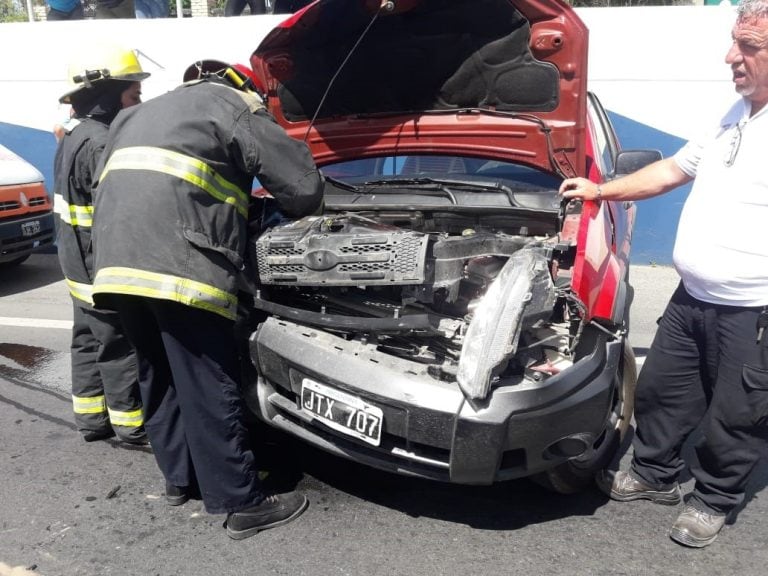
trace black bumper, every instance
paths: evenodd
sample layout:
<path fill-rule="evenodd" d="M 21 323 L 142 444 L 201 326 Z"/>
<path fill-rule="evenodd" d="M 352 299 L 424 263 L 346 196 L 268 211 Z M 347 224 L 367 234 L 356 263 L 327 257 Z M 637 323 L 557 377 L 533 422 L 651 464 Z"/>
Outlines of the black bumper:
<path fill-rule="evenodd" d="M 526 476 L 554 467 L 568 458 L 561 447 L 592 443 L 602 432 L 610 407 L 615 379 L 621 356 L 621 343 L 599 339 L 594 353 L 542 383 L 497 387 L 481 405 L 470 405 L 456 383 L 442 382 L 428 375 L 425 366 L 378 352 L 373 345 L 345 339 L 286 321 L 269 318 L 250 338 L 250 352 L 260 371 L 259 380 L 246 386 L 247 403 L 260 419 L 329 452 L 365 464 L 393 472 L 444 481 L 468 484 L 489 484 L 496 481 Z M 385 418 L 380 446 L 371 446 L 326 427 L 301 409 L 299 398 L 303 378 L 308 378 L 346 392 L 381 408 Z"/>
<path fill-rule="evenodd" d="M 10 262 L 53 245 L 55 238 L 54 214 L 49 212 L 6 221 L 0 219 L 0 263 Z M 32 233 L 28 231 L 34 223 L 38 223 L 34 227 L 38 229 Z"/>

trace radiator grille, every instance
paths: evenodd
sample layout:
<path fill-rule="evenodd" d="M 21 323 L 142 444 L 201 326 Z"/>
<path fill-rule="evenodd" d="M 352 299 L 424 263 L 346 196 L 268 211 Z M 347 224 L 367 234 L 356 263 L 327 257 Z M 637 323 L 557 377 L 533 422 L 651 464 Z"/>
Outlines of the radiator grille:
<path fill-rule="evenodd" d="M 364 232 L 357 228 L 354 233 L 341 232 L 317 234 L 296 233 L 296 239 L 290 239 L 288 232 L 282 229 L 275 235 L 268 232 L 258 239 L 256 251 L 260 281 L 264 284 L 335 285 L 417 284 L 424 282 L 428 236 L 417 232 L 402 230 Z"/>

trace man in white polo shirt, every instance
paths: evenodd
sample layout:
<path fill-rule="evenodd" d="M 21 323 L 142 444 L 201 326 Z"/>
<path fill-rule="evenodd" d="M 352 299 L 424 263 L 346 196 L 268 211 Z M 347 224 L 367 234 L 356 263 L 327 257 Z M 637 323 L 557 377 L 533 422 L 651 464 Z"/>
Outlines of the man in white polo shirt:
<path fill-rule="evenodd" d="M 686 465 L 679 454 L 684 441 L 701 423 L 703 435 L 696 447 L 698 462 L 690 468 L 696 484 L 670 531 L 670 538 L 683 545 L 703 548 L 715 540 L 729 514 L 743 502 L 747 480 L 768 438 L 768 243 L 764 238 L 768 219 L 768 105 L 768 0 L 742 0 L 738 7 L 732 45 L 726 56 L 735 88 L 741 96 L 715 127 L 710 137 L 686 144 L 674 157 L 661 160 L 629 176 L 598 185 L 583 178 L 565 179 L 560 190 L 563 197 L 590 200 L 639 200 L 662 194 L 696 179 L 682 211 L 672 260 L 682 280 L 667 306 L 638 382 L 635 415 L 637 429 L 633 444 L 633 459 L 628 471 L 598 474 L 597 483 L 613 500 L 626 501 L 645 499 L 661 504 L 676 505 L 681 499 L 677 478 Z"/>

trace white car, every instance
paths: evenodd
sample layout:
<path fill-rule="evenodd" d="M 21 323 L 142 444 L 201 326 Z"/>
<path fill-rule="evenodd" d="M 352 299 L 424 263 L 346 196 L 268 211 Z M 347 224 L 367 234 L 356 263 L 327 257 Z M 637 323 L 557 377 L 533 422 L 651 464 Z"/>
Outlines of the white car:
<path fill-rule="evenodd" d="M 0 145 L 0 267 L 8 267 L 20 264 L 33 253 L 53 244 L 55 239 L 55 229 L 52 203 L 45 187 L 43 175 L 33 166 L 4 146 Z"/>

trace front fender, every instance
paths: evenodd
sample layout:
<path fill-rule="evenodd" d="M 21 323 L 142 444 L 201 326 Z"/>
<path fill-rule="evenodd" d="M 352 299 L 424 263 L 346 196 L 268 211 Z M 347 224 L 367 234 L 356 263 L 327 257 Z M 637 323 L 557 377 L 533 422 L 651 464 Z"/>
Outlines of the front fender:
<path fill-rule="evenodd" d="M 620 323 L 624 315 L 627 298 L 631 298 L 631 290 L 627 282 L 628 263 L 631 234 L 631 225 L 634 219 L 634 206 L 631 205 L 622 218 L 616 218 L 611 209 L 614 203 L 585 201 L 583 207 L 577 237 L 577 247 L 573 270 L 572 289 L 586 306 L 587 321 L 594 318 L 608 320 L 615 323 Z"/>

